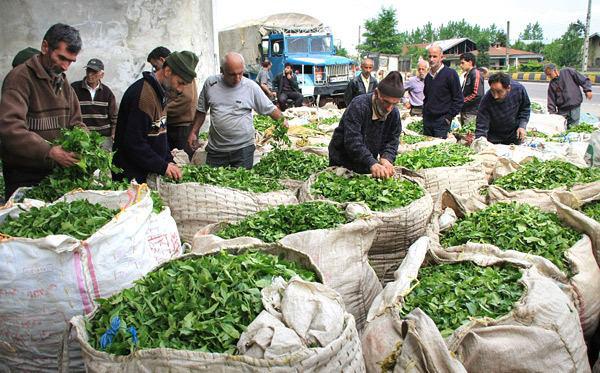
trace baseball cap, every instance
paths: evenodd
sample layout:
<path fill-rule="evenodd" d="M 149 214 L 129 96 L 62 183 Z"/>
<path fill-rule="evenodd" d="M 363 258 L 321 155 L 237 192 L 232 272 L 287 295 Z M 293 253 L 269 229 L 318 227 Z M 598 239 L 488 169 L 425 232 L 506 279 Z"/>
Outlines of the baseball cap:
<path fill-rule="evenodd" d="M 87 70 L 88 68 L 97 71 L 104 70 L 104 65 L 102 61 L 96 58 L 91 58 L 93 59 L 90 59 L 85 67 Z"/>

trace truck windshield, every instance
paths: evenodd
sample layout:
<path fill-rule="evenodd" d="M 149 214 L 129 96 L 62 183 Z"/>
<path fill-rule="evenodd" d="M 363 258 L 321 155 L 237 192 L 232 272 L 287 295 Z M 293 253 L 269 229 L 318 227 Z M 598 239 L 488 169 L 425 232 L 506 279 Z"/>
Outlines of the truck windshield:
<path fill-rule="evenodd" d="M 308 38 L 304 37 L 297 37 L 295 38 L 287 38 L 287 41 L 288 53 L 292 54 L 303 53 L 308 53 Z"/>
<path fill-rule="evenodd" d="M 328 36 L 323 36 L 321 37 L 311 37 L 311 52 L 313 53 L 317 53 L 330 52 L 331 50 L 331 38 Z"/>

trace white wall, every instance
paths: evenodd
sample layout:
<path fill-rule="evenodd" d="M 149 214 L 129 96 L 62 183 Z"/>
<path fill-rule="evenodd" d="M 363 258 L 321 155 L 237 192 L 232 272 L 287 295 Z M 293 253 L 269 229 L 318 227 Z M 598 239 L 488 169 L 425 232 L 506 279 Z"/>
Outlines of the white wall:
<path fill-rule="evenodd" d="M 99 58 L 105 63 L 105 75 L 104 82 L 114 91 L 118 101 L 129 85 L 141 76 L 141 71 L 150 69 L 150 65 L 145 62 L 148 54 L 155 46 L 163 45 L 173 51 L 180 50 L 191 50 L 199 56 L 199 63 L 197 68 L 198 82 L 201 86 L 206 78 L 218 71 L 215 54 L 212 0 L 61 0 L 0 0 L 0 81 L 11 68 L 12 57 L 20 50 L 28 46 L 40 49 L 43 35 L 52 24 L 59 22 L 66 23 L 79 29 L 83 42 L 83 48 L 76 63 L 72 64 L 67 74 L 70 83 L 83 78 L 85 63 L 91 58 Z"/>

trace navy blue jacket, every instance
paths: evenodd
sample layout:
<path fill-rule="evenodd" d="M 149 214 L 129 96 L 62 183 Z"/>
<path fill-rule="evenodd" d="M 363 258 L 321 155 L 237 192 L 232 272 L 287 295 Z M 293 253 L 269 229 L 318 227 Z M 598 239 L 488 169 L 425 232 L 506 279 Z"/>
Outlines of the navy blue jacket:
<path fill-rule="evenodd" d="M 511 90 L 502 102 L 494 99 L 489 90 L 484 96 L 480 104 L 476 122 L 476 127 L 475 138 L 484 137 L 490 139 L 501 140 L 513 138 L 518 128 L 526 129 L 527 124 L 530 116 L 530 101 L 524 86 L 517 82 L 511 80 Z"/>
<path fill-rule="evenodd" d="M 355 97 L 345 111 L 338 126 L 335 130 L 328 148 L 330 166 L 341 166 L 359 173 L 370 173 L 371 166 L 378 162 L 377 158 L 382 157 L 394 164 L 399 144 L 399 137 L 402 129 L 399 111 L 396 107 L 389 113 L 385 121 L 372 120 L 372 104 L 373 92 Z"/>
<path fill-rule="evenodd" d="M 436 75 L 435 79 L 429 74 L 425 76 L 423 114 L 424 118 L 433 119 L 437 119 L 443 116 L 449 122 L 460 112 L 463 105 L 463 96 L 459 77 L 455 70 L 449 67 L 445 67 Z"/>
<path fill-rule="evenodd" d="M 115 180 L 135 179 L 140 183 L 145 182 L 148 174 L 153 173 L 164 175 L 171 158 L 166 133 L 166 113 L 165 109 L 166 97 L 164 90 L 152 73 L 144 72 L 143 77 L 132 84 L 123 95 L 119 109 L 113 151 L 115 151 L 114 164 L 123 169 L 122 173 L 112 175 Z"/>

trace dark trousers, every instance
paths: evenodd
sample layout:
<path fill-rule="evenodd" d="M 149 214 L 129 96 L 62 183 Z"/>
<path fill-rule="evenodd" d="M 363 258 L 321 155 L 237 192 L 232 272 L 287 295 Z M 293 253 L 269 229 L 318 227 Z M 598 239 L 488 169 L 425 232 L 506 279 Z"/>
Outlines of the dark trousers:
<path fill-rule="evenodd" d="M 431 118 L 423 117 L 423 126 L 424 135 L 434 137 L 445 139 L 447 138 L 450 127 L 450 124 L 446 122 L 444 117 L 435 118 Z"/>
<path fill-rule="evenodd" d="M 422 116 L 423 108 L 422 106 L 411 106 L 410 113 L 411 116 Z"/>
<path fill-rule="evenodd" d="M 191 129 L 191 125 L 183 125 L 181 126 L 172 126 L 167 128 L 167 137 L 169 146 L 169 150 L 177 149 L 184 150 L 188 155 L 188 156 L 192 157 L 194 152 L 189 146 L 187 142 L 187 139 Z"/>
<path fill-rule="evenodd" d="M 255 145 L 249 145 L 249 146 L 229 152 L 218 152 L 211 149 L 207 149 L 206 165 L 207 164 L 213 167 L 243 167 L 250 170 L 253 166 Z"/>
<path fill-rule="evenodd" d="M 508 135 L 502 136 L 494 134 L 488 134 L 487 138 L 489 142 L 493 143 L 494 144 L 515 145 L 519 145 L 523 142 L 517 138 L 516 130 L 515 130 L 512 135 Z"/>
<path fill-rule="evenodd" d="M 37 185 L 46 177 L 50 174 L 51 170 L 42 170 L 19 167 L 14 167 L 3 164 L 3 173 L 5 185 L 4 196 L 7 201 L 13 193 L 20 187 L 29 187 Z"/>
<path fill-rule="evenodd" d="M 279 106 L 282 111 L 287 109 L 287 100 L 289 99 L 294 100 L 294 107 L 298 107 L 302 106 L 303 100 L 303 96 L 301 93 L 295 92 L 281 92 L 278 96 L 278 98 Z"/>

